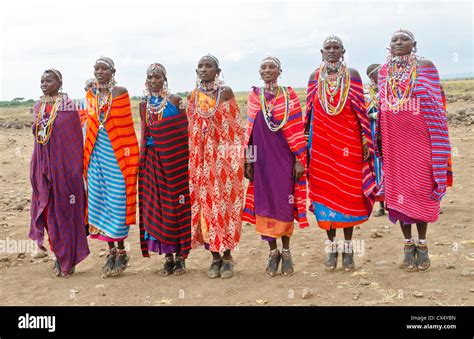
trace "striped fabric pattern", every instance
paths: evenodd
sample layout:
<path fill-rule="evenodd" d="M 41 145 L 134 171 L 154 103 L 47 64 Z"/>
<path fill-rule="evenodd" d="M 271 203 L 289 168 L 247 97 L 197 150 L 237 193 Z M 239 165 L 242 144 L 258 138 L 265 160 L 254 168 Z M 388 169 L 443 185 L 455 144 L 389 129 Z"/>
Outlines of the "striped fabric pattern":
<path fill-rule="evenodd" d="M 105 129 L 100 129 L 98 133 L 94 148 L 90 158 L 88 177 L 88 212 L 89 224 L 98 229 L 107 237 L 113 239 L 123 239 L 128 236 L 129 226 L 125 224 L 126 214 L 126 193 L 125 182 L 122 173 L 115 157 L 111 142 Z"/>
<path fill-rule="evenodd" d="M 292 87 L 287 87 L 290 102 L 289 105 L 289 116 L 288 121 L 282 129 L 282 132 L 286 139 L 290 148 L 296 159 L 306 168 L 306 143 L 304 135 L 304 128 L 301 109 L 298 97 Z M 309 226 L 306 214 L 306 201 L 307 197 L 306 180 L 306 174 L 304 174 L 294 186 L 295 206 L 294 218 L 299 224 L 300 228 L 304 228 Z M 254 124 L 257 114 L 261 114 L 260 89 L 253 87 L 249 94 L 247 105 L 247 126 L 244 144 L 244 148 L 248 147 Z M 256 221 L 254 209 L 254 183 L 249 181 L 246 198 L 243 216 L 243 220 L 250 223 L 255 224 Z M 282 121 L 285 110 L 285 101 L 282 93 L 275 101 L 274 110 L 274 118 L 278 121 Z M 258 158 L 258 149 L 256 151 Z"/>
<path fill-rule="evenodd" d="M 191 248 L 191 210 L 189 192 L 189 178 L 188 163 L 189 159 L 188 138 L 188 125 L 186 113 L 180 113 L 174 105 L 168 102 L 164 112 L 163 119 L 159 122 L 150 126 L 145 124 L 146 105 L 143 101 L 140 107 L 140 111 L 142 122 L 142 133 L 139 176 L 140 243 L 143 257 L 149 257 L 148 244 L 146 237 L 146 233 L 163 244 L 174 246 L 186 258 Z M 154 147 L 146 144 L 149 137 L 153 138 Z M 172 112 L 177 114 L 167 114 Z"/>
<path fill-rule="evenodd" d="M 319 202 L 333 210 L 346 214 L 356 216 L 370 215 L 375 199 L 376 180 L 373 165 L 373 146 L 369 120 L 365 105 L 363 86 L 360 78 L 351 77 L 349 94 L 346 105 L 341 113 L 335 116 L 331 116 L 325 113 L 319 102 L 317 91 L 318 87 L 319 68 L 315 73 L 315 78 L 308 83 L 306 103 L 305 126 L 312 126 L 310 157 L 309 176 L 309 197 L 312 202 Z M 370 155 L 367 160 L 363 160 L 362 145 L 362 136 L 366 141 Z"/>
<path fill-rule="evenodd" d="M 377 148 L 377 153 L 381 155 L 384 176 L 383 183 L 388 209 L 392 209 L 414 219 L 433 222 L 438 219 L 440 201 L 446 192 L 448 173 L 448 160 L 451 149 L 449 140 L 446 115 L 444 110 L 438 73 L 435 67 L 419 65 L 417 69 L 417 77 L 411 100 L 411 105 L 404 107 L 398 112 L 391 111 L 386 103 L 383 95 L 380 99 L 380 122 L 377 131 L 377 137 L 380 141 Z M 387 78 L 387 65 L 383 65 L 379 73 L 379 92 L 384 94 Z"/>
<path fill-rule="evenodd" d="M 130 103 L 130 99 L 128 93 L 124 93 L 113 99 L 112 107 L 108 118 L 105 124 L 105 128 L 109 138 L 119 167 L 125 181 L 126 189 L 126 216 L 125 225 L 131 225 L 136 223 L 136 209 L 137 179 L 139 155 L 138 143 L 134 128 Z M 86 137 L 84 149 L 84 171 L 86 181 L 88 178 L 89 162 L 93 151 L 98 134 L 99 125 L 95 111 L 96 101 L 93 89 L 90 89 L 87 93 L 88 111 L 86 133 Z"/>

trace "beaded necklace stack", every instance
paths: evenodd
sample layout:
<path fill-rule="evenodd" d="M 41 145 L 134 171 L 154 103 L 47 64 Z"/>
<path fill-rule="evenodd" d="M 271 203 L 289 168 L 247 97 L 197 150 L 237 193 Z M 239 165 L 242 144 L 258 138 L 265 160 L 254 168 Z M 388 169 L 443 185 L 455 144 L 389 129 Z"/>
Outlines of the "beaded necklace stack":
<path fill-rule="evenodd" d="M 49 141 L 53 130 L 54 122 L 57 116 L 57 112 L 62 98 L 62 94 L 58 94 L 55 98 L 48 96 L 42 96 L 40 100 L 40 108 L 37 117 L 36 125 L 35 130 L 35 135 L 36 139 L 39 144 L 46 145 Z M 53 103 L 51 111 L 48 116 L 46 112 L 46 105 Z"/>
<path fill-rule="evenodd" d="M 335 63 L 323 62 L 320 67 L 319 71 L 318 86 L 318 97 L 322 107 L 326 113 L 332 116 L 338 115 L 343 109 L 346 103 L 348 97 L 350 86 L 350 74 L 345 64 L 341 62 Z M 329 70 L 338 70 L 333 74 L 329 74 Z M 335 103 L 335 97 L 338 97 L 337 101 Z"/>
<path fill-rule="evenodd" d="M 414 89 L 417 75 L 417 66 L 418 62 L 415 54 L 412 54 L 395 57 L 389 56 L 387 68 L 387 77 L 384 96 L 385 96 L 385 100 L 390 109 L 394 111 L 399 111 L 411 97 L 412 93 Z"/>
<path fill-rule="evenodd" d="M 288 120 L 289 114 L 289 106 L 288 93 L 286 88 L 281 86 L 277 86 L 277 91 L 274 98 L 272 103 L 268 104 L 265 97 L 265 88 L 260 88 L 260 102 L 262 111 L 264 115 L 267 126 L 272 132 L 276 132 L 280 130 L 284 127 Z M 278 98 L 280 91 L 282 92 L 284 97 L 285 103 L 285 110 L 284 115 L 282 120 L 279 124 L 275 124 L 272 120 L 274 110 L 274 106 Z"/>

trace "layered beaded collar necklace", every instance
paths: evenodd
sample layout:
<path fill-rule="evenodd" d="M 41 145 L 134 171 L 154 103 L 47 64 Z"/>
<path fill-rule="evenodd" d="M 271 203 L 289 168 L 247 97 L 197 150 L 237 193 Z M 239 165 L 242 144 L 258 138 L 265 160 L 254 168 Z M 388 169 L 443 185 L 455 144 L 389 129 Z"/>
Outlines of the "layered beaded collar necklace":
<path fill-rule="evenodd" d="M 103 129 L 106 122 L 109 116 L 111 110 L 113 99 L 112 91 L 110 88 L 106 94 L 102 94 L 98 88 L 95 91 L 96 106 L 95 109 L 96 116 L 99 123 L 99 129 Z M 107 108 L 107 112 L 104 111 L 104 107 L 105 107 L 108 106 Z M 104 113 L 102 119 L 101 118 L 101 112 L 103 112 Z"/>
<path fill-rule="evenodd" d="M 166 107 L 168 100 L 168 95 L 161 96 L 160 93 L 155 93 L 151 92 L 146 98 L 146 107 L 145 120 L 147 125 L 150 126 L 162 120 L 164 111 Z M 161 102 L 159 102 L 159 98 L 162 98 Z"/>
<path fill-rule="evenodd" d="M 52 134 L 54 122 L 57 116 L 57 112 L 61 102 L 62 98 L 62 94 L 60 93 L 55 97 L 45 96 L 41 97 L 40 102 L 40 108 L 38 112 L 35 130 L 35 135 L 36 139 L 39 144 L 46 145 L 49 141 Z M 46 105 L 53 103 L 51 111 L 48 116 L 46 112 Z"/>
<path fill-rule="evenodd" d="M 209 83 L 205 83 L 201 81 L 198 82 L 197 90 L 195 90 L 194 99 L 196 110 L 199 116 L 204 118 L 208 118 L 213 116 L 217 110 L 220 102 L 221 92 L 221 87 L 214 81 Z M 213 108 L 206 110 L 202 110 L 199 104 L 199 91 L 209 96 L 215 98 L 215 105 Z M 214 97 L 213 92 L 217 90 L 216 96 Z"/>
<path fill-rule="evenodd" d="M 279 85 L 272 103 L 268 104 L 265 97 L 265 88 L 260 88 L 260 99 L 261 109 L 264 115 L 265 121 L 268 127 L 272 132 L 276 132 L 282 129 L 286 124 L 288 120 L 289 114 L 289 106 L 288 93 L 286 88 Z M 272 120 L 273 115 L 274 111 L 274 107 L 278 98 L 280 91 L 282 92 L 284 97 L 285 103 L 285 110 L 284 115 L 282 120 L 279 124 L 275 124 Z"/>
<path fill-rule="evenodd" d="M 318 81 L 318 97 L 322 107 L 326 113 L 333 116 L 339 114 L 345 106 L 348 97 L 350 86 L 350 74 L 345 64 L 340 61 L 336 63 L 323 62 L 320 67 Z M 330 74 L 328 73 L 336 71 L 336 73 Z M 338 97 L 337 103 L 335 100 L 336 96 Z"/>
<path fill-rule="evenodd" d="M 385 101 L 392 110 L 398 111 L 410 98 L 415 85 L 417 74 L 417 67 L 418 63 L 416 55 L 412 54 L 401 56 L 389 56 L 387 64 L 387 75 L 384 95 L 385 97 Z"/>

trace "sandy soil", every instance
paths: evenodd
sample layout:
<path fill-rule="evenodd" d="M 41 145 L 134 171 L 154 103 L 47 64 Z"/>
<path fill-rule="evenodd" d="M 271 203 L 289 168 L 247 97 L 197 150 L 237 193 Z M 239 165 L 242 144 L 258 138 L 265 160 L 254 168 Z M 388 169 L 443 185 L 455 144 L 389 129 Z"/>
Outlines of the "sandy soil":
<path fill-rule="evenodd" d="M 240 248 L 235 253 L 235 277 L 229 280 L 207 279 L 206 272 L 211 256 L 203 249 L 193 249 L 187 262 L 188 272 L 182 276 L 160 277 L 157 272 L 164 258 L 154 254 L 149 260 L 140 256 L 138 227 L 133 227 L 128 240 L 131 253 L 130 267 L 120 277 L 101 279 L 101 268 L 105 260 L 105 243 L 90 240 L 91 255 L 78 266 L 74 275 L 67 279 L 53 277 L 52 272 L 52 256 L 34 259 L 30 253 L 0 253 L 0 305 L 238 305 L 474 305 L 474 233 L 473 212 L 474 126 L 456 126 L 450 132 L 454 149 L 455 184 L 448 192 L 442 203 L 442 212 L 438 222 L 429 227 L 428 235 L 432 266 L 427 272 L 406 273 L 399 268 L 402 252 L 402 235 L 399 227 L 390 223 L 386 217 L 372 218 L 355 231 L 355 237 L 363 247 L 364 254 L 356 257 L 357 270 L 346 274 L 339 266 L 336 272 L 326 273 L 323 267 L 325 233 L 316 226 L 314 216 L 310 215 L 311 227 L 296 231 L 292 241 L 292 251 L 296 271 L 294 276 L 268 278 L 264 273 L 266 258 L 268 254 L 267 244 L 261 241 L 251 225 L 244 225 Z M 0 129 L 0 180 L 2 189 L 0 193 L 0 239 L 5 247 L 8 242 L 28 242 L 30 188 L 28 172 L 33 139 L 30 129 Z"/>

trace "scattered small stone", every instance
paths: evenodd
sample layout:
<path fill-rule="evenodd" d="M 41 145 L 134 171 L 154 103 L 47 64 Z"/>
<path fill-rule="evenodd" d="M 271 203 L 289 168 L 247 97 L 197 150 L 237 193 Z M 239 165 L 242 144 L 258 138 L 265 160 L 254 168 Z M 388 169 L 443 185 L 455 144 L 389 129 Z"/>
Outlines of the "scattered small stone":
<path fill-rule="evenodd" d="M 469 217 L 464 217 L 460 219 L 462 222 L 470 222 L 472 219 Z"/>
<path fill-rule="evenodd" d="M 463 269 L 461 273 L 462 276 L 474 276 L 474 271 L 473 269 L 465 268 L 467 269 Z"/>
<path fill-rule="evenodd" d="M 371 230 L 371 238 L 380 238 L 383 236 L 381 235 L 376 231 L 378 230 Z"/>
<path fill-rule="evenodd" d="M 267 300 L 263 300 L 259 299 L 255 301 L 258 302 L 256 303 L 262 305 L 267 304 Z"/>
<path fill-rule="evenodd" d="M 414 294 L 415 297 L 419 298 L 423 298 L 423 293 L 418 291 L 415 291 Z"/>
<path fill-rule="evenodd" d="M 14 205 L 13 210 L 23 211 L 24 207 L 24 204 L 22 203 L 18 203 Z"/>
<path fill-rule="evenodd" d="M 463 229 L 467 227 L 465 225 L 461 225 L 457 224 L 452 227 L 454 228 L 459 228 Z"/>
<path fill-rule="evenodd" d="M 23 259 L 27 256 L 26 255 L 25 253 L 19 253 L 17 257 L 17 258 L 22 259 Z"/>
<path fill-rule="evenodd" d="M 454 203 L 454 200 L 449 200 L 450 205 L 451 204 Z"/>
<path fill-rule="evenodd" d="M 105 290 L 105 286 L 103 285 L 96 285 L 95 288 L 100 292 L 98 293 L 102 296 L 105 296 L 106 295 Z"/>
<path fill-rule="evenodd" d="M 304 299 L 309 299 L 312 295 L 311 290 L 308 288 L 304 288 L 302 292 L 302 294 L 301 298 Z"/>
<path fill-rule="evenodd" d="M 361 294 L 362 293 L 358 292 L 353 295 L 353 300 L 358 300 Z"/>
<path fill-rule="evenodd" d="M 472 293 L 474 293 L 474 288 L 471 288 L 470 291 Z"/>
<path fill-rule="evenodd" d="M 384 260 L 380 261 L 378 261 L 374 264 L 377 266 L 385 266 L 389 264 L 389 262 Z"/>
<path fill-rule="evenodd" d="M 94 306 L 97 304 L 93 302 L 92 302 L 88 305 L 90 306 Z"/>
<path fill-rule="evenodd" d="M 454 265 L 450 263 L 449 262 L 446 266 L 446 269 L 455 269 L 455 265 Z"/>
<path fill-rule="evenodd" d="M 102 257 L 106 255 L 106 251 L 105 250 L 101 250 L 99 253 L 99 257 Z"/>
<path fill-rule="evenodd" d="M 172 303 L 172 299 L 163 298 L 157 303 L 161 304 L 166 305 L 171 305 Z"/>
<path fill-rule="evenodd" d="M 474 258 L 474 251 L 473 253 L 469 253 L 469 257 Z"/>
<path fill-rule="evenodd" d="M 49 258 L 45 258 L 41 261 L 47 263 L 49 260 Z"/>
<path fill-rule="evenodd" d="M 363 286 L 368 286 L 372 283 L 367 279 L 361 279 L 360 281 L 360 285 Z"/>
<path fill-rule="evenodd" d="M 44 258 L 48 256 L 47 252 L 41 250 L 37 252 L 33 257 L 35 259 L 39 259 Z"/>
<path fill-rule="evenodd" d="M 10 258 L 8 257 L 2 257 L 4 258 L 0 258 L 0 262 L 10 262 Z"/>
<path fill-rule="evenodd" d="M 308 255 L 308 253 L 306 252 L 302 252 L 301 257 L 304 257 Z"/>

